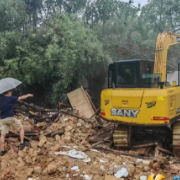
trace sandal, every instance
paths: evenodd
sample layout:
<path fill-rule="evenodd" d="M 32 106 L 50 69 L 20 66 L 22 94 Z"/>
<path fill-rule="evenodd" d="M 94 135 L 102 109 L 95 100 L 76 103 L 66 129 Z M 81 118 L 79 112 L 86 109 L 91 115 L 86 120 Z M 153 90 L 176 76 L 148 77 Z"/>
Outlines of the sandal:
<path fill-rule="evenodd" d="M 23 142 L 25 143 L 21 143 L 19 147 L 21 148 L 19 149 L 23 149 L 25 146 L 29 146 L 31 144 L 28 142 Z"/>
<path fill-rule="evenodd" d="M 5 151 L 1 151 L 0 155 L 3 156 L 9 151 L 7 150 L 3 150 Z"/>

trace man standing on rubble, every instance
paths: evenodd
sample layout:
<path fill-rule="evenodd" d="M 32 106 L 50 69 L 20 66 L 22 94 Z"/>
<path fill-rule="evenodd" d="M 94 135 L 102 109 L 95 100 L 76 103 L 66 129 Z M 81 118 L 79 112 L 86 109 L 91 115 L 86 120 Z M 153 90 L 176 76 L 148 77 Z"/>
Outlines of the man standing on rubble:
<path fill-rule="evenodd" d="M 29 97 L 33 97 L 33 94 L 29 94 L 22 96 L 18 97 L 12 96 L 12 92 L 10 91 L 3 94 L 5 95 L 0 99 L 0 103 L 1 119 L 1 151 L 0 155 L 2 156 L 7 153 L 7 150 L 4 149 L 5 136 L 8 132 L 9 134 L 10 127 L 12 127 L 19 131 L 20 131 L 20 147 L 21 149 L 29 145 L 29 143 L 25 143 L 24 140 L 24 130 L 23 126 L 20 121 L 19 121 L 14 117 L 13 108 L 15 102 L 18 101 L 26 99 Z"/>

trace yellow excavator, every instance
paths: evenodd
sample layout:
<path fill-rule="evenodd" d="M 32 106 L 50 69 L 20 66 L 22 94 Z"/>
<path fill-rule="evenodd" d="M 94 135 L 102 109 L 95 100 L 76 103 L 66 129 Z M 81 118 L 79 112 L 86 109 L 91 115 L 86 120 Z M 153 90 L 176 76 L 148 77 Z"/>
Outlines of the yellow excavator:
<path fill-rule="evenodd" d="M 180 156 L 180 121 L 177 120 L 180 118 L 180 64 L 178 64 L 178 82 L 173 82 L 171 87 L 168 85 L 166 80 L 167 76 L 166 72 L 167 62 L 167 55 L 169 47 L 180 42 L 180 34 L 176 34 L 180 29 L 179 27 L 173 30 L 169 30 L 159 34 L 157 38 L 155 57 L 155 61 L 147 60 L 124 60 L 115 62 L 109 65 L 108 70 L 108 88 L 103 90 L 101 93 L 101 116 L 104 120 L 111 121 L 116 124 L 113 136 L 114 142 L 114 146 L 118 148 L 129 147 L 136 145 L 140 143 L 157 142 L 167 149 L 172 150 L 175 155 Z"/>

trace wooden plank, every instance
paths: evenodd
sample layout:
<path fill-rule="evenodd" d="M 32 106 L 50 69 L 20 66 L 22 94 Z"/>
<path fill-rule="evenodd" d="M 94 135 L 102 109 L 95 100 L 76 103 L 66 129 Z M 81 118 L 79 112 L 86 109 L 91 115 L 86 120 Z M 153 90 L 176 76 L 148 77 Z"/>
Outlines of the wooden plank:
<path fill-rule="evenodd" d="M 139 155 L 145 155 L 147 148 L 139 148 L 141 149 L 137 149 L 136 151 L 138 154 Z"/>
<path fill-rule="evenodd" d="M 19 134 L 13 131 L 8 131 L 11 133 L 19 136 Z M 24 139 L 31 141 L 33 140 L 29 138 L 25 136 L 24 135 Z"/>
<path fill-rule="evenodd" d="M 91 118 L 95 112 L 94 111 L 84 90 L 82 86 L 81 88 L 75 90 L 67 94 L 68 97 L 72 107 L 74 107 L 72 108 L 78 110 L 79 114 L 79 116 L 81 116 L 87 118 Z"/>
<path fill-rule="evenodd" d="M 173 155 L 173 152 L 167 150 L 160 147 L 157 147 L 157 151 L 158 150 L 161 152 L 171 155 Z"/>
<path fill-rule="evenodd" d="M 85 91 L 87 97 L 94 111 L 96 111 L 96 108 L 93 103 L 87 91 Z"/>
<path fill-rule="evenodd" d="M 101 107 L 100 106 L 90 118 L 92 118 L 97 114 Z"/>

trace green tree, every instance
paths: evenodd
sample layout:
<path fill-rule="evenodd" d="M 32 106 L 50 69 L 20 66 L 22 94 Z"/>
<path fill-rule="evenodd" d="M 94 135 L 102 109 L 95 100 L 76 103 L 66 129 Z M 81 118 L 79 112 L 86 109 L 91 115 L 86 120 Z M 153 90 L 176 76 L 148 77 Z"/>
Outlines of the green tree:
<path fill-rule="evenodd" d="M 15 0 L 17 1 L 11 0 L 1 0 L 0 3 L 0 32 L 7 30 L 19 30 L 23 27 L 22 26 L 26 13 L 25 4 L 23 0 Z"/>
<path fill-rule="evenodd" d="M 29 32 L 25 34 L 5 34 L 10 38 L 5 38 L 4 46 L 3 57 L 3 64 L 0 68 L 1 72 L 0 78 L 10 76 L 21 80 L 29 87 L 41 87 L 46 93 L 46 95 L 50 93 L 52 98 L 56 103 L 63 93 L 66 93 L 79 86 L 78 82 L 83 78 L 87 79 L 97 79 L 100 74 L 105 74 L 107 63 L 109 60 L 108 56 L 104 55 L 101 44 L 97 39 L 92 30 L 84 27 L 83 23 L 73 16 L 63 15 L 50 20 L 46 25 L 46 29 L 40 28 L 36 33 Z M 11 48 L 14 49 L 11 57 L 7 52 L 9 52 Z"/>
<path fill-rule="evenodd" d="M 170 0 L 157 0 L 159 1 L 154 0 L 150 0 L 148 4 L 142 8 L 141 16 L 140 16 L 142 20 L 149 28 L 153 29 L 157 32 L 163 32 L 164 30 L 173 28 L 180 25 L 180 19 L 179 21 L 180 14 L 179 10 L 180 6 L 180 1 L 176 0 L 168 1 Z"/>
<path fill-rule="evenodd" d="M 35 33 L 37 25 L 39 21 L 38 20 L 38 12 L 41 12 L 41 10 L 43 7 L 43 1 L 41 0 L 25 0 L 27 12 L 28 17 L 27 15 L 27 18 L 29 23 L 32 24 L 33 30 Z"/>
<path fill-rule="evenodd" d="M 139 10 L 138 8 L 135 8 L 129 5 L 131 4 L 127 3 L 117 0 L 97 0 L 92 2 L 90 1 L 88 2 L 86 8 L 84 16 L 84 19 L 87 24 L 92 24 L 90 25 L 96 24 L 102 22 L 103 24 L 110 19 L 111 19 L 114 17 L 118 17 L 118 18 L 126 20 L 129 16 L 133 16 L 136 15 Z"/>
<path fill-rule="evenodd" d="M 111 58 L 115 61 L 119 60 L 134 59 L 154 59 L 154 52 L 157 34 L 152 31 L 148 29 L 139 22 L 138 16 L 134 17 L 130 17 L 126 20 L 126 24 L 124 20 L 125 19 L 113 18 L 109 20 L 103 25 L 99 25 L 94 28 L 97 33 L 97 35 L 103 46 L 105 52 L 110 55 Z"/>

